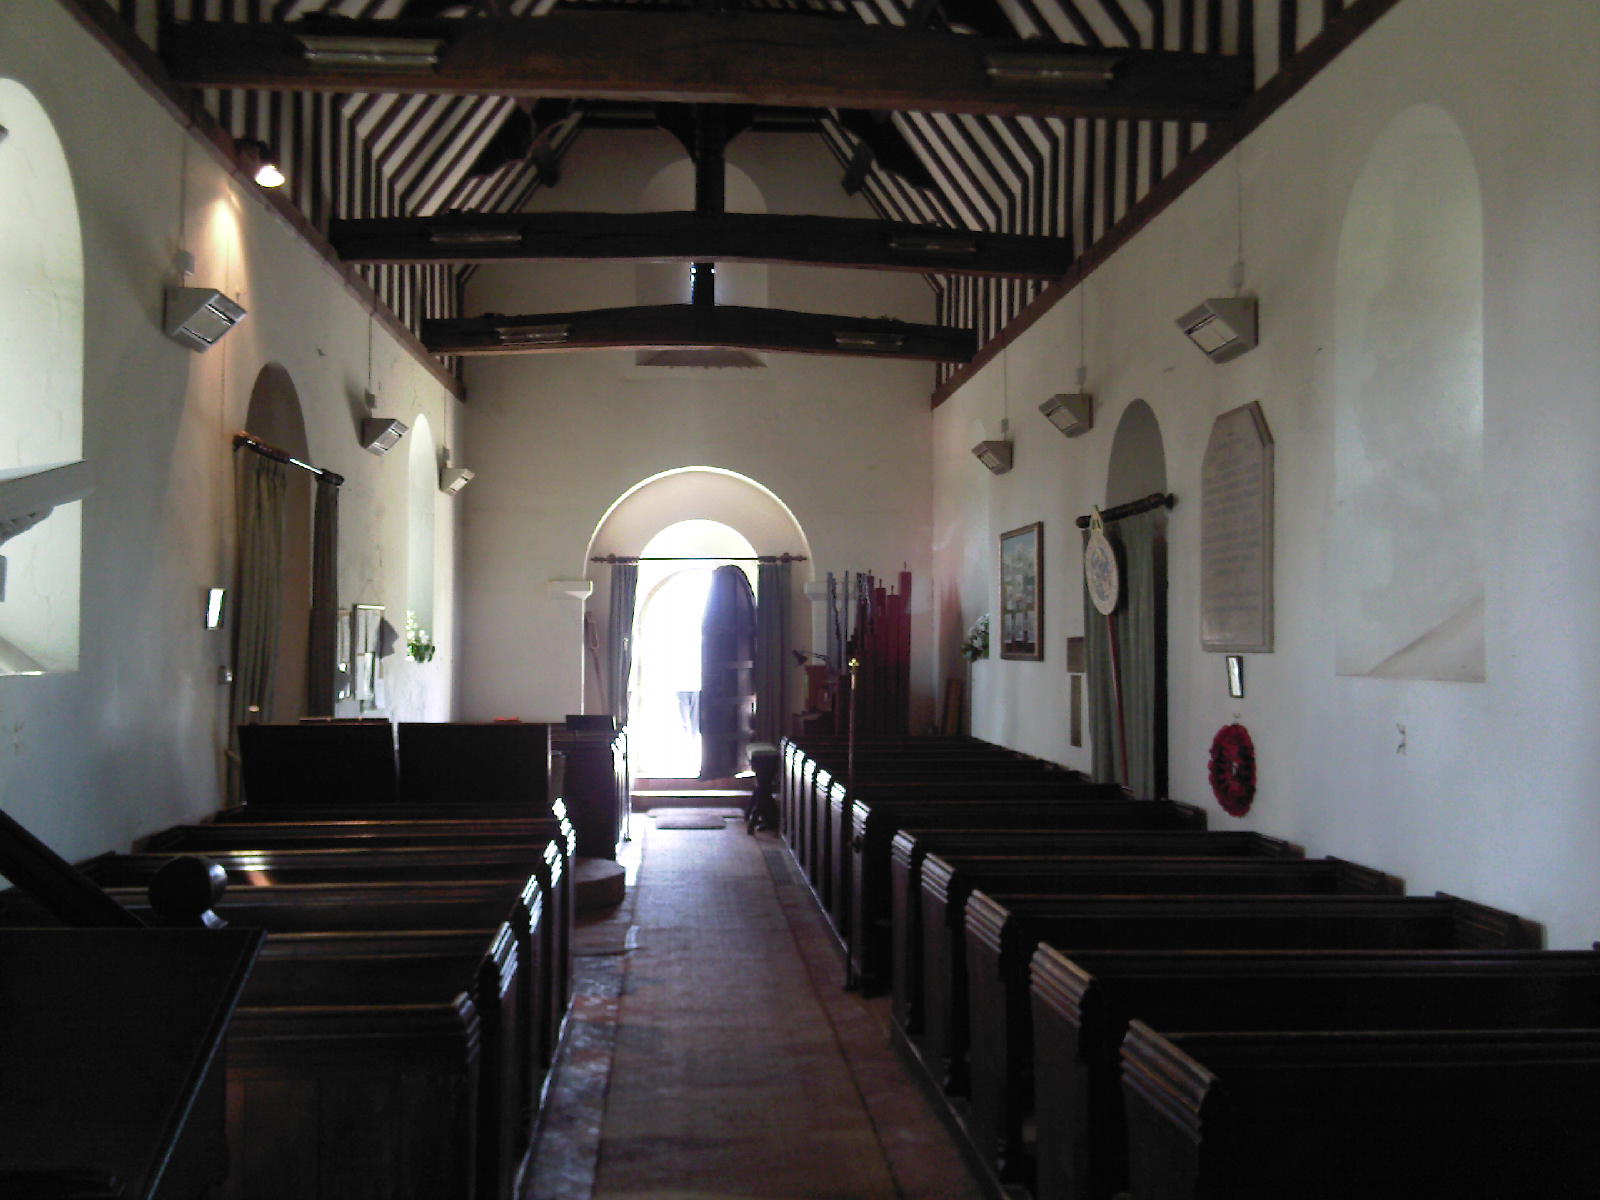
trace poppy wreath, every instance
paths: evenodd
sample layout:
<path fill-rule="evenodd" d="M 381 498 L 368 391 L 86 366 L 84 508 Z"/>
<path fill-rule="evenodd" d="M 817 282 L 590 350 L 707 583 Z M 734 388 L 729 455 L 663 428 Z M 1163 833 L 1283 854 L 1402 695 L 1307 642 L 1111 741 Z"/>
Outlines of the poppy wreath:
<path fill-rule="evenodd" d="M 1212 792 L 1224 811 L 1239 818 L 1250 810 L 1256 788 L 1256 766 L 1253 742 L 1246 728 L 1238 723 L 1221 727 L 1213 739 L 1209 761 L 1209 779 Z"/>

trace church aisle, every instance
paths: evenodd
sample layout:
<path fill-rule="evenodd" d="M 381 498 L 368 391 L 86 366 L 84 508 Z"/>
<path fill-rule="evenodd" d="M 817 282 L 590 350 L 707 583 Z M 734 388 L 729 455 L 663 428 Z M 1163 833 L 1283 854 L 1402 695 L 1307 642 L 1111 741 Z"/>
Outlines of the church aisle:
<path fill-rule="evenodd" d="M 888 1044 L 886 1001 L 866 1001 L 839 988 L 841 966 L 815 905 L 781 845 L 772 835 L 748 836 L 737 820 L 718 830 L 657 830 L 649 817 L 635 817 L 635 832 L 643 843 L 636 889 L 630 894 L 635 946 L 622 960 L 621 993 L 612 1006 L 592 995 L 581 1041 L 594 1046 L 607 1040 L 597 1032 L 614 1008 L 616 1022 L 591 1195 L 602 1200 L 713 1200 L 752 1197 L 803 1200 L 963 1200 L 980 1196 L 953 1144 Z M 551 1193 L 537 1186 L 537 1200 L 554 1200 Z"/>

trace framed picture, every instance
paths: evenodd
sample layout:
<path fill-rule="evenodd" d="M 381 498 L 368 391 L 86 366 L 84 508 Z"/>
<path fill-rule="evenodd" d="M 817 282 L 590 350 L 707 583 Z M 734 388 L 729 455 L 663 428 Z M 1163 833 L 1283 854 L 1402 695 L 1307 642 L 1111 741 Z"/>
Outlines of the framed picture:
<path fill-rule="evenodd" d="M 1245 695 L 1244 684 L 1244 669 L 1242 655 L 1226 655 L 1229 696 L 1235 698 L 1241 698 Z"/>
<path fill-rule="evenodd" d="M 1042 623 L 1043 601 L 1042 521 L 1000 534 L 1000 608 L 1001 612 L 1000 655 L 1001 659 L 1042 660 L 1044 640 Z"/>

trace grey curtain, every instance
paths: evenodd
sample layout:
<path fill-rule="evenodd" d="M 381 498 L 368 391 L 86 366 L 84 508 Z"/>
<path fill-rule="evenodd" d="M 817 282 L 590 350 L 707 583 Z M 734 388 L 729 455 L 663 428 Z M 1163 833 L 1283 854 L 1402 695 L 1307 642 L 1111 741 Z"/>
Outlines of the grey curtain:
<path fill-rule="evenodd" d="M 1123 601 L 1112 617 L 1116 624 L 1128 763 L 1122 763 L 1116 718 L 1108 622 L 1084 596 L 1089 727 L 1093 748 L 1093 774 L 1098 781 L 1122 781 L 1139 797 L 1159 797 L 1167 794 L 1166 613 L 1166 574 L 1165 511 L 1157 511 L 1123 519 L 1106 527 L 1107 537 L 1117 549 L 1123 578 Z"/>
<path fill-rule="evenodd" d="M 287 466 L 246 449 L 237 450 L 239 471 L 238 524 L 238 580 L 234 630 L 234 678 L 231 711 L 232 726 L 247 722 L 252 705 L 260 710 L 260 721 L 270 720 L 282 602 L 282 567 L 285 533 Z"/>
<path fill-rule="evenodd" d="M 757 697 L 755 717 L 755 740 L 776 743 L 785 728 L 787 661 L 789 656 L 788 635 L 790 612 L 790 564 L 786 562 L 761 562 L 758 567 L 755 687 Z"/>
<path fill-rule="evenodd" d="M 334 714 L 337 647 L 337 554 L 339 487 L 325 475 L 316 479 L 316 499 L 314 517 L 310 624 L 308 656 L 306 714 L 312 716 L 330 716 Z"/>
<path fill-rule="evenodd" d="M 617 728 L 624 728 L 628 721 L 628 687 L 632 665 L 632 637 L 638 581 L 638 566 L 634 563 L 614 563 L 611 569 L 609 620 L 606 651 L 606 699 L 608 710 L 616 720 Z"/>

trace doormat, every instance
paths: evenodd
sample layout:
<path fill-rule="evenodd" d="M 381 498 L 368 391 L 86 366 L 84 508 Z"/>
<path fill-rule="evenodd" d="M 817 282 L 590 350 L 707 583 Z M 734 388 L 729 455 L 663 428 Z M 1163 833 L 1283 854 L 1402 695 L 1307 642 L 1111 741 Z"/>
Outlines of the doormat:
<path fill-rule="evenodd" d="M 722 816 L 703 812 L 687 811 L 660 810 L 651 812 L 657 830 L 719 830 L 726 828 L 726 819 Z"/>

